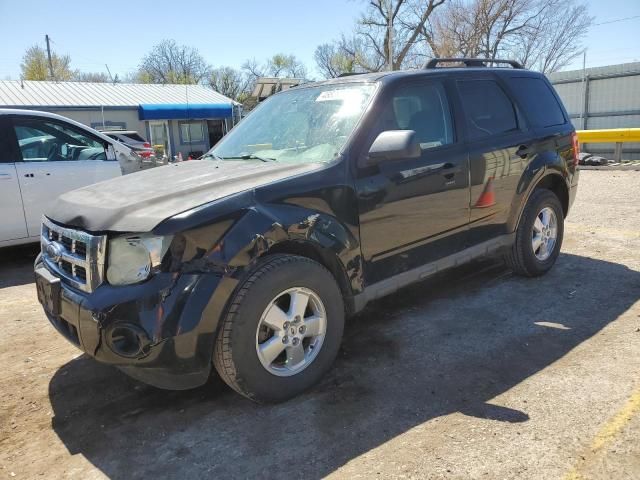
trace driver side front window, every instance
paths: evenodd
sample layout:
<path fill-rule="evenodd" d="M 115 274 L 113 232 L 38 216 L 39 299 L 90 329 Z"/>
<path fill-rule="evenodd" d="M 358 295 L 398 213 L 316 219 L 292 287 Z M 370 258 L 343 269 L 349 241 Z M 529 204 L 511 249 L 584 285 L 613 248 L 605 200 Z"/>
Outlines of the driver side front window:
<path fill-rule="evenodd" d="M 14 119 L 14 128 L 23 161 L 29 162 L 44 161 L 106 160 L 107 156 L 104 145 L 79 130 L 45 118 L 41 119 Z"/>
<path fill-rule="evenodd" d="M 454 142 L 453 129 L 451 115 L 445 90 L 442 84 L 436 81 L 410 83 L 397 88 L 381 116 L 381 131 L 388 130 L 414 130 L 417 138 L 423 150 L 450 144 Z"/>

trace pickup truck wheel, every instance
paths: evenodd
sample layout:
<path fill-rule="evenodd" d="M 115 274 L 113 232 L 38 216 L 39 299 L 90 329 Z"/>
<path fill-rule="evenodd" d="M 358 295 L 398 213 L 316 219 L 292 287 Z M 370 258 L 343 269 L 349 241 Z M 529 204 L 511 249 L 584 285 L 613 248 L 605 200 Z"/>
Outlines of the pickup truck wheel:
<path fill-rule="evenodd" d="M 563 238 L 564 222 L 563 211 L 559 199 L 551 190 L 539 189 L 534 191 L 524 209 L 520 223 L 516 232 L 516 238 L 514 244 L 506 255 L 506 262 L 515 273 L 525 276 L 539 276 L 547 272 L 554 264 L 559 254 Z"/>
<path fill-rule="evenodd" d="M 329 370 L 339 350 L 344 324 L 344 307 L 341 292 L 331 273 L 320 264 L 307 258 L 293 255 L 274 255 L 259 264 L 237 291 L 231 302 L 218 334 L 214 350 L 214 366 L 223 380 L 237 392 L 257 402 L 279 402 L 293 397 L 312 386 Z"/>

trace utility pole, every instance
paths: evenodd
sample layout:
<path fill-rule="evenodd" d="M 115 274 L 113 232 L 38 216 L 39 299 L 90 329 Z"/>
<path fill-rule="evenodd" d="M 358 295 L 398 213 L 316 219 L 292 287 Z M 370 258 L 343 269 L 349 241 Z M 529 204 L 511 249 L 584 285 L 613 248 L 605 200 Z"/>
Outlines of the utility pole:
<path fill-rule="evenodd" d="M 50 38 L 47 33 L 45 36 L 47 50 L 48 60 L 50 75 L 52 80 L 55 80 L 53 67 L 52 60 L 50 45 Z"/>
<path fill-rule="evenodd" d="M 388 0 L 388 43 L 387 47 L 388 53 L 388 71 L 394 71 L 393 62 L 393 0 Z"/>
<path fill-rule="evenodd" d="M 585 48 L 583 52 L 582 80 L 582 107 L 580 113 L 580 125 L 582 130 L 586 129 L 587 112 L 586 111 L 588 107 L 588 81 L 586 73 L 586 59 L 587 49 Z"/>
<path fill-rule="evenodd" d="M 111 82 L 114 84 L 116 83 L 117 77 L 117 75 L 115 79 L 114 79 L 113 75 L 112 75 L 108 66 L 108 64 L 105 64 L 106 69 L 110 78 Z"/>

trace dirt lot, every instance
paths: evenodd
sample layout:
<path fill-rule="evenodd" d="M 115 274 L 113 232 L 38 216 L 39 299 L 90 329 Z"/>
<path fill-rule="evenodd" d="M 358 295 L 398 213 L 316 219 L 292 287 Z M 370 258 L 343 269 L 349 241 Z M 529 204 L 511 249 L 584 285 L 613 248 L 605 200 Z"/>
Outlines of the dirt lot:
<path fill-rule="evenodd" d="M 53 330 L 38 307 L 31 271 L 34 248 L 4 250 L 0 255 L 0 478 L 228 478 L 233 477 L 292 478 L 332 476 L 336 478 L 542 478 L 640 478 L 640 172 L 583 171 L 577 202 L 567 221 L 565 242 L 557 265 L 547 277 L 532 280 L 514 277 L 496 260 L 481 261 L 377 301 L 349 323 L 338 364 L 316 389 L 285 404 L 265 407 L 252 404 L 218 384 L 188 392 L 165 392 L 137 383 L 116 370 L 84 357 Z"/>

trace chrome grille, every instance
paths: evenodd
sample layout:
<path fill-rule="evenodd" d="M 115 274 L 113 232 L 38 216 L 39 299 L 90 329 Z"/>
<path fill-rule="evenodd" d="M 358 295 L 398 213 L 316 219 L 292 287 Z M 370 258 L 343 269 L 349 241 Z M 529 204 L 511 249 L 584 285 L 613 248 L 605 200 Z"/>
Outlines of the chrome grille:
<path fill-rule="evenodd" d="M 43 217 L 41 236 L 41 248 L 43 261 L 49 270 L 61 277 L 66 282 L 77 289 L 87 292 L 91 292 L 103 282 L 106 242 L 106 236 L 92 235 L 83 231 L 60 226 L 50 221 L 47 217 Z"/>

